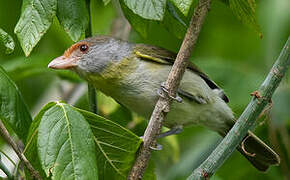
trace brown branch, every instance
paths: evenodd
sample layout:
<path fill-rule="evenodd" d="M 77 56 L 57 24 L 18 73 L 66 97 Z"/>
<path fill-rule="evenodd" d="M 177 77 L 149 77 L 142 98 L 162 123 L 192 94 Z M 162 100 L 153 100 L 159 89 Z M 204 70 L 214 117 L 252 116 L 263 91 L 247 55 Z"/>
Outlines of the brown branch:
<path fill-rule="evenodd" d="M 17 145 L 12 139 L 9 134 L 9 133 L 5 127 L 1 120 L 0 121 L 0 134 L 3 138 L 13 149 L 16 153 L 20 160 L 23 161 L 24 165 L 26 166 L 29 171 L 31 175 L 32 176 L 36 179 L 42 179 L 38 172 L 38 170 L 37 172 L 26 158 L 22 152 L 21 154 L 21 152 L 17 146 Z"/>
<path fill-rule="evenodd" d="M 174 97 L 176 96 L 177 89 L 179 85 L 189 61 L 190 56 L 198 38 L 201 28 L 207 13 L 210 7 L 210 0 L 199 0 L 198 4 L 194 11 L 194 14 L 191 20 L 189 27 L 185 36 L 182 44 L 177 56 L 174 64 L 170 72 L 167 80 L 165 86 L 169 93 L 164 97 L 160 97 L 151 116 L 149 123 L 145 131 L 143 141 L 143 145 L 140 150 L 135 162 L 128 176 L 128 180 L 142 179 L 144 173 L 148 164 L 152 151 L 150 147 L 155 147 L 156 143 L 156 139 L 161 130 L 162 124 L 164 119 L 166 115 L 169 111 L 172 100 L 169 96 Z"/>

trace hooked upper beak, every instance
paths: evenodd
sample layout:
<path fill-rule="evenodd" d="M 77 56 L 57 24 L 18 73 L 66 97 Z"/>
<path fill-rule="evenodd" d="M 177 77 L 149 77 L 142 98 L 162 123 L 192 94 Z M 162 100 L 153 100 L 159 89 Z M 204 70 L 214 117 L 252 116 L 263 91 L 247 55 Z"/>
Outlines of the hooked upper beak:
<path fill-rule="evenodd" d="M 63 56 L 59 56 L 61 57 L 58 57 L 53 60 L 48 64 L 48 68 L 57 69 L 69 69 L 77 66 L 77 64 L 76 64 L 78 59 L 76 58 L 67 57 Z"/>

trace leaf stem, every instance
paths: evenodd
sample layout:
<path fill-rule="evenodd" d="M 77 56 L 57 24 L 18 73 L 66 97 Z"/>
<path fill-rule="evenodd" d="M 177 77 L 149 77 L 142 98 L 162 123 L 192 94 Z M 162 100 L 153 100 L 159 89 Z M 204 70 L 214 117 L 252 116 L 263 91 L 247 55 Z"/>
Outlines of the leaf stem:
<path fill-rule="evenodd" d="M 88 91 L 89 103 L 90 109 L 93 113 L 97 114 L 98 113 L 97 102 L 97 97 L 96 90 L 93 85 L 88 83 Z M 91 37 L 92 35 L 92 30 L 91 17 L 90 0 L 86 0 L 86 4 L 89 16 L 89 23 L 85 33 L 85 37 Z"/>
<path fill-rule="evenodd" d="M 205 161 L 196 169 L 193 172 L 188 178 L 188 180 L 197 180 L 208 179 L 225 161 L 232 153 L 241 141 L 248 131 L 255 123 L 255 121 L 263 110 L 266 105 L 271 101 L 271 98 L 275 90 L 278 86 L 284 76 L 287 69 L 290 64 L 290 36 L 287 41 L 278 58 L 264 81 L 257 92 L 259 93 L 259 96 L 254 96 L 242 114 L 237 121 L 234 126 L 229 132 L 223 140 Z"/>
<path fill-rule="evenodd" d="M 129 174 L 128 179 L 131 180 L 142 179 L 142 177 L 148 164 L 152 151 L 151 147 L 155 147 L 156 143 L 156 139 L 161 130 L 162 124 L 165 117 L 169 110 L 172 99 L 168 96 L 175 97 L 179 85 L 186 68 L 188 64 L 191 53 L 196 43 L 202 26 L 210 6 L 210 0 L 199 0 L 197 7 L 196 7 L 186 34 L 177 56 L 174 64 L 170 72 L 167 80 L 165 86 L 169 93 L 164 95 L 166 97 L 160 97 L 156 104 L 148 125 L 145 131 L 143 141 L 143 145 L 141 148 L 133 166 Z"/>

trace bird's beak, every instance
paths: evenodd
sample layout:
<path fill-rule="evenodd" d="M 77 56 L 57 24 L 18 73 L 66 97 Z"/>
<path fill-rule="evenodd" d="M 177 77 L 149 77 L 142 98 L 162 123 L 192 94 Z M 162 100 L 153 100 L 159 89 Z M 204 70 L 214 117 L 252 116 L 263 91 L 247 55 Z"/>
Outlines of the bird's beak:
<path fill-rule="evenodd" d="M 48 68 L 57 69 L 69 69 L 77 66 L 77 64 L 76 64 L 78 59 L 76 58 L 61 56 L 57 58 L 56 58 L 53 60 L 48 64 Z"/>

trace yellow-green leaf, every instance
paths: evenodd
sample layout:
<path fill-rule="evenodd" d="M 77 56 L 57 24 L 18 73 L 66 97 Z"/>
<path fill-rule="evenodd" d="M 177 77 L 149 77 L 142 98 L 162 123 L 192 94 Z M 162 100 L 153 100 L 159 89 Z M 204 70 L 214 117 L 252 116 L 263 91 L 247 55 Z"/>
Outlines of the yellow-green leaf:
<path fill-rule="evenodd" d="M 69 105 L 58 102 L 44 113 L 41 119 L 38 130 L 38 137 L 37 144 L 41 165 L 47 176 L 51 176 L 54 179 L 86 179 L 97 180 L 98 176 L 95 145 L 91 129 L 88 123 L 81 114 Z"/>
<path fill-rule="evenodd" d="M 54 16 L 56 12 L 56 8 L 57 4 L 56 0 L 28 0 L 22 5 L 26 7 L 24 7 L 19 20 L 14 30 L 14 31 L 18 38 L 21 46 L 26 56 L 28 56 L 32 50 L 46 32 L 50 26 L 52 22 Z"/>
<path fill-rule="evenodd" d="M 136 14 L 145 19 L 154 20 L 162 20 L 164 15 L 166 4 L 166 0 L 122 0 L 126 6 Z"/>
<path fill-rule="evenodd" d="M 61 25 L 73 41 L 77 41 L 81 39 L 84 35 L 89 22 L 89 18 L 88 13 L 86 6 L 86 1 L 84 0 L 69 0 L 71 1 L 65 0 L 58 0 L 57 5 L 58 5 L 57 14 L 58 19 Z"/>
<path fill-rule="evenodd" d="M 260 37 L 262 37 L 261 31 L 256 19 L 255 13 L 256 3 L 255 5 L 255 0 L 229 0 L 229 4 L 232 11 L 245 25 L 252 27 L 255 31 L 259 33 Z"/>
<path fill-rule="evenodd" d="M 8 54 L 12 53 L 14 50 L 15 45 L 13 40 L 11 36 L 4 31 L 4 30 L 0 28 L 0 43 L 2 42 L 5 47 L 5 53 Z"/>
<path fill-rule="evenodd" d="M 193 2 L 193 0 L 170 0 L 185 16 L 187 16 L 191 6 Z"/>

